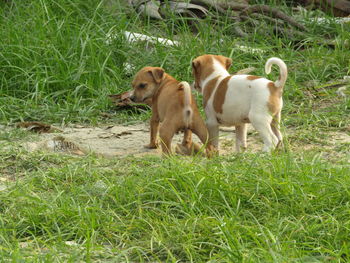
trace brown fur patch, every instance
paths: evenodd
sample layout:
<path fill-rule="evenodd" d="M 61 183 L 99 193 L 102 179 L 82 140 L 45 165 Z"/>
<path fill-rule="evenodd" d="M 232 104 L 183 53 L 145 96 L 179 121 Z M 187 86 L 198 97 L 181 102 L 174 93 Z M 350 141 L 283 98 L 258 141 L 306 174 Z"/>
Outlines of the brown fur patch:
<path fill-rule="evenodd" d="M 251 75 L 247 76 L 247 80 L 253 81 L 254 80 L 262 78 L 263 77 L 258 76 Z"/>
<path fill-rule="evenodd" d="M 268 88 L 270 92 L 269 100 L 268 101 L 267 106 L 271 114 L 273 115 L 277 114 L 280 110 L 281 105 L 280 102 L 282 94 L 282 89 L 279 88 L 275 86 L 273 82 L 269 82 L 268 84 Z"/>
<path fill-rule="evenodd" d="M 168 85 L 168 86 L 170 85 L 174 86 L 178 85 L 179 82 L 174 78 L 170 75 L 166 73 L 164 73 L 163 81 L 161 82 L 159 86 L 155 91 L 153 95 L 153 100 L 156 101 L 158 100 L 158 97 L 163 88 Z M 155 106 L 157 106 L 156 104 Z"/>
<path fill-rule="evenodd" d="M 222 64 L 226 69 L 227 70 L 229 69 L 232 64 L 232 59 L 224 56 L 218 55 L 214 55 L 214 58 Z"/>
<path fill-rule="evenodd" d="M 213 102 L 214 110 L 218 113 L 222 113 L 223 111 L 222 107 L 225 100 L 226 94 L 228 87 L 228 83 L 231 78 L 231 76 L 228 76 L 221 81 L 217 89 L 216 90 Z"/>
<path fill-rule="evenodd" d="M 217 84 L 217 82 L 220 76 L 217 76 L 217 77 L 209 81 L 204 88 L 203 99 L 203 104 L 204 108 L 205 108 L 209 99 L 210 98 L 213 91 Z"/>
<path fill-rule="evenodd" d="M 193 73 L 195 80 L 196 85 L 196 89 L 198 89 L 200 81 L 205 79 L 214 71 L 213 66 L 213 60 L 211 55 L 204 55 L 199 57 L 197 57 L 194 61 L 193 59 L 192 65 L 193 69 Z"/>

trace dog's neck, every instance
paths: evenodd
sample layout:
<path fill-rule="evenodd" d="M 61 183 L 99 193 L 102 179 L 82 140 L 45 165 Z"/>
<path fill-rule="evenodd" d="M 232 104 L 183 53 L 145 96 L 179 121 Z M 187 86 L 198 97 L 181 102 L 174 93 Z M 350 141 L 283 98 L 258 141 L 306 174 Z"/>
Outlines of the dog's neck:
<path fill-rule="evenodd" d="M 205 78 L 206 79 L 201 80 L 202 93 L 203 95 L 207 84 L 212 80 L 216 78 L 220 79 L 219 80 L 219 82 L 226 77 L 230 75 L 228 71 L 217 61 L 214 59 L 212 67 L 212 73 Z"/>
<path fill-rule="evenodd" d="M 178 82 L 175 78 L 170 75 L 166 73 L 164 73 L 164 76 L 160 84 L 159 85 L 158 90 L 161 86 L 162 87 L 166 85 L 170 82 Z"/>
<path fill-rule="evenodd" d="M 170 75 L 166 73 L 164 73 L 164 76 L 162 80 L 156 88 L 154 89 L 152 97 L 154 98 L 154 97 L 158 95 L 159 91 L 165 86 L 169 84 L 171 82 L 178 82 L 175 78 Z"/>

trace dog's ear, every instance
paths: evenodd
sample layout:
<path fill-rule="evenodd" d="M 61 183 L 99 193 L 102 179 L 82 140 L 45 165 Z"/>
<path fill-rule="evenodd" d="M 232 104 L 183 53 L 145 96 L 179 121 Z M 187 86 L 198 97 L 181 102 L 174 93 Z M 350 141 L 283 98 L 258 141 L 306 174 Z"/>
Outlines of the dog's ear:
<path fill-rule="evenodd" d="M 219 56 L 216 56 L 216 58 L 225 68 L 227 70 L 231 67 L 232 63 L 232 59 L 221 55 L 217 55 Z"/>
<path fill-rule="evenodd" d="M 193 60 L 192 65 L 193 70 L 198 70 L 198 68 L 200 65 L 200 61 L 196 60 Z"/>
<path fill-rule="evenodd" d="M 159 67 L 156 67 L 150 70 L 149 71 L 149 72 L 153 77 L 155 81 L 155 82 L 159 84 L 162 80 L 164 76 L 165 71 L 163 71 L 165 70 Z"/>
<path fill-rule="evenodd" d="M 226 70 L 227 70 L 231 67 L 232 63 L 232 59 L 230 58 L 226 58 Z"/>

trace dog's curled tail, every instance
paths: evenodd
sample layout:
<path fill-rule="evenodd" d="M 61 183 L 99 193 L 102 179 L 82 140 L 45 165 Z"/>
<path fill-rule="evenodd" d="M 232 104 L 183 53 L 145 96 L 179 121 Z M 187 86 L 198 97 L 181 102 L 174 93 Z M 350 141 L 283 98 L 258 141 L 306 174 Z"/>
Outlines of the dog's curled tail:
<path fill-rule="evenodd" d="M 183 113 L 184 121 L 187 129 L 189 127 L 192 119 L 193 111 L 191 106 L 192 104 L 192 100 L 191 87 L 188 82 L 184 81 L 179 83 L 179 88 L 184 90 L 184 106 Z"/>
<path fill-rule="evenodd" d="M 271 72 L 271 68 L 273 64 L 279 65 L 278 66 L 280 70 L 280 74 L 279 79 L 274 82 L 275 86 L 279 88 L 283 88 L 287 79 L 288 72 L 287 71 L 287 67 L 283 60 L 280 59 L 275 57 L 271 57 L 273 58 L 268 59 L 265 65 L 265 70 L 266 74 L 269 74 Z"/>

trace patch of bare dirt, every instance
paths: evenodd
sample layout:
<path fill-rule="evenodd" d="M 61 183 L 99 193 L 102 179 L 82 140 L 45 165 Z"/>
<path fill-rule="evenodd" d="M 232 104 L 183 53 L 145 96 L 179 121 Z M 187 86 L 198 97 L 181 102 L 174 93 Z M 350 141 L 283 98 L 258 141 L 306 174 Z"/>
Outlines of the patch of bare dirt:
<path fill-rule="evenodd" d="M 126 126 L 119 125 L 103 127 L 86 127 L 78 125 L 73 127 L 59 128 L 63 131 L 59 133 L 43 133 L 38 136 L 39 140 L 25 143 L 24 147 L 29 151 L 44 150 L 48 151 L 65 152 L 81 155 L 91 152 L 93 152 L 101 156 L 108 157 L 131 155 L 141 156 L 149 154 L 156 155 L 161 155 L 161 149 L 147 149 L 143 146 L 149 143 L 149 127 L 145 124 L 138 124 Z M 234 148 L 234 128 L 223 128 L 220 133 L 220 154 L 224 154 L 232 152 Z M 248 142 L 250 146 L 250 151 L 258 151 L 262 147 L 257 136 L 248 136 Z M 179 133 L 174 136 L 172 143 L 172 149 L 174 153 L 176 145 L 182 141 L 183 133 Z M 197 143 L 201 143 L 195 134 L 192 140 Z"/>
<path fill-rule="evenodd" d="M 132 155 L 138 156 L 149 155 L 161 155 L 161 149 L 147 149 L 143 146 L 149 143 L 149 128 L 147 124 L 138 124 L 126 126 L 119 125 L 102 127 L 86 127 L 78 125 L 77 126 L 61 128 L 62 132 L 58 133 L 46 133 L 40 134 L 37 141 L 28 142 L 23 145 L 29 151 L 43 150 L 61 152 L 65 152 L 82 155 L 92 152 L 105 157 L 110 157 Z M 290 142 L 292 150 L 307 150 L 315 147 L 322 148 L 329 150 L 350 142 L 350 134 L 343 132 L 330 132 L 327 137 L 329 137 L 328 144 L 324 146 L 308 144 L 302 144 L 295 142 Z M 233 153 L 235 148 L 235 139 L 234 128 L 228 128 L 224 127 L 220 129 L 220 154 L 223 155 Z M 248 147 L 247 151 L 252 153 L 261 151 L 263 144 L 255 130 L 249 124 L 248 133 Z M 183 133 L 175 134 L 172 144 L 173 152 L 175 152 L 176 145 L 182 141 Z M 199 139 L 193 134 L 193 141 L 200 144 Z"/>

